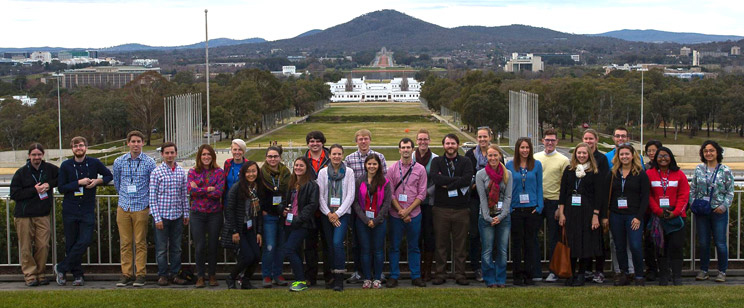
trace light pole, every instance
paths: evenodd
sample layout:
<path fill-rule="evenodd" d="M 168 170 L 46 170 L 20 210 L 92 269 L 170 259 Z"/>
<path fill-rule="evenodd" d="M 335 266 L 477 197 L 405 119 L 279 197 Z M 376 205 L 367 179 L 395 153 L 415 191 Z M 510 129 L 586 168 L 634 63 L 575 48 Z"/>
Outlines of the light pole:
<path fill-rule="evenodd" d="M 643 128 L 644 120 L 644 74 L 645 68 L 640 68 L 641 74 L 641 105 L 640 126 L 640 138 L 641 148 L 645 147 L 644 146 L 644 130 L 643 132 L 644 126 Z"/>
<path fill-rule="evenodd" d="M 62 151 L 62 144 L 61 123 L 61 109 L 60 88 L 60 78 L 64 78 L 64 74 L 58 74 L 56 73 L 51 75 L 57 79 L 58 113 L 58 126 L 59 148 L 59 160 L 61 164 L 63 156 Z"/>
<path fill-rule="evenodd" d="M 211 137 L 210 114 L 210 99 L 209 80 L 210 76 L 209 75 L 209 69 L 208 46 L 208 31 L 207 14 L 209 10 L 205 9 L 205 55 L 206 61 L 205 65 L 206 69 L 206 91 L 207 113 L 207 132 L 208 130 L 207 144 L 210 144 Z"/>

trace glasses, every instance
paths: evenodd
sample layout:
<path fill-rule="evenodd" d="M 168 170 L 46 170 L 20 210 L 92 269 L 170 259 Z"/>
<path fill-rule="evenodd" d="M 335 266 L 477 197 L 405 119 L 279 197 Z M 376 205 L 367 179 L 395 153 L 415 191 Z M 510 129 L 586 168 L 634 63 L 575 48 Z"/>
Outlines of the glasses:
<path fill-rule="evenodd" d="M 77 145 L 73 145 L 72 148 L 84 148 L 87 146 L 84 144 L 75 144 Z"/>
<path fill-rule="evenodd" d="M 712 154 L 716 153 L 716 150 L 704 150 L 703 152 L 706 154 Z"/>
<path fill-rule="evenodd" d="M 669 159 L 670 157 L 670 155 L 666 154 L 662 154 L 660 155 L 656 155 L 656 158 L 659 159 Z"/>
<path fill-rule="evenodd" d="M 271 159 L 276 159 L 280 157 L 279 155 L 266 155 L 266 158 Z"/>

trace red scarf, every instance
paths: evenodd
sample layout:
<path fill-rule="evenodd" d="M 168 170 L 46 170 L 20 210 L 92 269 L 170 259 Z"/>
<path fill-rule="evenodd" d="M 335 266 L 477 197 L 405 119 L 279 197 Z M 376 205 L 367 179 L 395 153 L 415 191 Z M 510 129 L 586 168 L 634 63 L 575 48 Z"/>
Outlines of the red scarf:
<path fill-rule="evenodd" d="M 485 168 L 487 174 L 490 180 L 489 188 L 488 193 L 488 207 L 493 208 L 497 204 L 499 200 L 500 188 L 500 183 L 503 178 L 504 172 L 503 168 L 501 164 L 498 165 L 496 170 L 493 169 L 489 163 Z"/>

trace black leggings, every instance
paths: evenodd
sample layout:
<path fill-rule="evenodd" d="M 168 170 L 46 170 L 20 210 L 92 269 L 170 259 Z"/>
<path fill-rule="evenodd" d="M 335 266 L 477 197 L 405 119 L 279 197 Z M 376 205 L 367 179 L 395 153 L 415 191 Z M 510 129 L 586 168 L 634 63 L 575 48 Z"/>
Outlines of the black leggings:
<path fill-rule="evenodd" d="M 237 255 L 237 263 L 230 273 L 231 278 L 237 278 L 240 273 L 249 268 L 253 269 L 256 267 L 250 267 L 253 265 L 257 265 L 260 260 L 261 252 L 257 242 L 255 229 L 247 230 L 244 225 L 240 234 L 240 240 L 239 247 L 236 251 Z M 253 273 L 251 272 L 246 272 L 244 277 L 250 278 Z"/>

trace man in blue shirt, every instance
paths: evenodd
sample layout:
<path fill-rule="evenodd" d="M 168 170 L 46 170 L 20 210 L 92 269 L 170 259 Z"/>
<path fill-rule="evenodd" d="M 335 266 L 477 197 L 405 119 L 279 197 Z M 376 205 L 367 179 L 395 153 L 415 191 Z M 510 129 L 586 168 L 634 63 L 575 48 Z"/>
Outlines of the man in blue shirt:
<path fill-rule="evenodd" d="M 612 138 L 615 144 L 615 148 L 605 154 L 607 158 L 610 171 L 613 166 L 613 160 L 616 154 L 616 150 L 619 145 L 629 142 L 629 134 L 627 129 L 623 126 L 619 126 L 614 129 Z M 645 166 L 642 155 L 641 156 L 640 151 L 636 151 L 640 159 L 641 165 L 645 171 Z"/>
<path fill-rule="evenodd" d="M 65 196 L 62 203 L 62 211 L 64 227 L 66 258 L 54 267 L 57 285 L 66 285 L 66 273 L 71 272 L 74 278 L 72 286 L 84 286 L 83 270 L 81 264 L 83 255 L 92 241 L 92 237 L 95 225 L 96 215 L 96 192 L 97 186 L 106 184 L 113 179 L 112 173 L 97 159 L 86 155 L 88 144 L 86 138 L 78 136 L 71 139 L 71 146 L 74 157 L 67 160 L 61 164 L 58 179 L 58 191 Z"/>
<path fill-rule="evenodd" d="M 117 283 L 117 287 L 123 287 L 131 284 L 137 288 L 145 285 L 147 250 L 147 244 L 146 240 L 149 223 L 149 178 L 151 173 L 156 167 L 155 161 L 142 152 L 144 141 L 144 136 L 141 132 L 134 130 L 127 135 L 126 143 L 131 151 L 114 160 L 113 172 L 115 187 L 119 195 L 117 214 L 117 223 L 120 239 L 120 256 L 121 260 L 122 276 Z M 132 277 L 132 253 L 136 255 L 136 279 Z M 136 246 L 136 251 L 132 252 L 132 243 L 133 239 Z"/>

